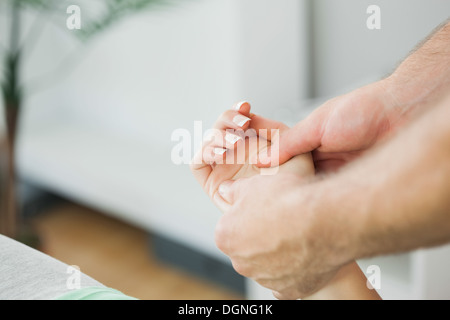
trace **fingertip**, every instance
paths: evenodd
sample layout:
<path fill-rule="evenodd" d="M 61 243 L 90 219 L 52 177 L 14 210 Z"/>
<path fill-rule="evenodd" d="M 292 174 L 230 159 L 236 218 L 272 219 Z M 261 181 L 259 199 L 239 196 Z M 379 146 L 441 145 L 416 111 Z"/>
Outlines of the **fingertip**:
<path fill-rule="evenodd" d="M 276 166 L 279 164 L 278 153 L 274 153 L 272 147 L 268 147 L 266 151 L 260 153 L 254 158 L 253 159 L 258 167 L 261 168 L 268 168 Z"/>
<path fill-rule="evenodd" d="M 271 145 L 266 152 L 259 153 L 257 161 L 256 166 L 260 168 L 267 168 L 279 166 L 290 160 L 291 158 L 295 156 L 290 153 L 284 146 L 280 148 L 280 144 L 277 142 Z"/>
<path fill-rule="evenodd" d="M 250 120 L 251 122 L 251 118 L 248 117 L 241 114 L 239 114 L 232 118 L 232 120 L 233 124 L 239 128 L 245 130 L 249 125 Z"/>
<path fill-rule="evenodd" d="M 219 164 L 224 164 L 224 163 L 226 156 L 227 149 L 225 148 L 219 147 L 215 147 L 213 150 L 213 157 L 214 163 Z"/>
<path fill-rule="evenodd" d="M 232 108 L 236 111 L 237 111 L 242 114 L 246 116 L 250 116 L 250 114 L 251 106 L 249 102 L 245 101 L 242 101 L 238 103 Z"/>
<path fill-rule="evenodd" d="M 227 149 L 222 147 L 214 146 L 210 145 L 203 148 L 201 154 L 201 161 L 209 165 L 218 164 L 223 164 L 225 160 L 226 156 Z"/>
<path fill-rule="evenodd" d="M 243 140 L 243 139 L 240 135 L 228 132 L 225 135 L 225 139 L 227 146 L 227 148 L 233 149 L 237 144 L 238 142 Z"/>

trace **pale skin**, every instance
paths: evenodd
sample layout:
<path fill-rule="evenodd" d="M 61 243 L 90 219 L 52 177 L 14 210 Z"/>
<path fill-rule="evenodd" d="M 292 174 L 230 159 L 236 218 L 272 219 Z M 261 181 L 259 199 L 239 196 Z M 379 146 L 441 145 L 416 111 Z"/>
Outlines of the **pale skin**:
<path fill-rule="evenodd" d="M 307 297 L 327 287 L 342 268 L 352 261 L 365 257 L 401 252 L 450 242 L 450 127 L 448 123 L 450 116 L 450 24 L 447 23 L 404 61 L 391 76 L 383 80 L 327 102 L 309 117 L 281 135 L 279 146 L 279 162 L 283 163 L 296 155 L 311 152 L 318 175 L 312 180 L 288 174 L 269 176 L 259 176 L 224 182 L 221 186 L 221 195 L 227 205 L 217 227 L 216 240 L 218 247 L 229 256 L 237 270 L 244 275 L 275 291 L 278 298 L 295 299 Z M 262 230 L 270 230 L 271 246 L 258 246 Z M 264 127 L 271 128 L 271 122 L 267 120 Z"/>
<path fill-rule="evenodd" d="M 266 146 L 270 144 L 271 135 L 264 133 L 262 137 L 253 136 L 245 138 L 242 133 L 257 126 L 260 130 L 267 122 L 265 118 L 250 114 L 250 105 L 246 103 L 239 103 L 220 117 L 214 126 L 215 130 L 214 139 L 205 143 L 203 147 L 194 158 L 191 165 L 191 169 L 195 177 L 205 191 L 217 206 L 224 211 L 228 209 L 228 204 L 221 197 L 219 187 L 224 181 L 241 179 L 261 175 L 261 169 L 251 163 L 252 157 L 265 151 Z M 378 293 L 366 285 L 366 278 L 355 262 L 350 262 L 340 270 L 326 286 L 317 292 L 307 297 L 307 299 L 380 299 Z M 276 171 L 266 172 L 266 174 L 283 176 L 288 179 L 292 176 L 305 180 L 313 178 L 315 171 L 310 152 L 294 157 L 278 167 Z M 259 230 L 267 236 L 256 239 L 257 245 L 263 247 L 273 247 L 273 242 L 270 236 L 272 230 Z M 288 127 L 281 123 L 275 123 L 281 134 L 287 131 Z M 270 219 L 275 223 L 281 217 L 271 216 L 265 218 Z M 242 138 L 238 139 L 238 134 L 235 130 L 240 130 Z M 254 143 L 259 139 L 260 144 Z M 244 157 L 239 158 L 238 153 Z M 274 126 L 274 122 L 269 122 Z"/>

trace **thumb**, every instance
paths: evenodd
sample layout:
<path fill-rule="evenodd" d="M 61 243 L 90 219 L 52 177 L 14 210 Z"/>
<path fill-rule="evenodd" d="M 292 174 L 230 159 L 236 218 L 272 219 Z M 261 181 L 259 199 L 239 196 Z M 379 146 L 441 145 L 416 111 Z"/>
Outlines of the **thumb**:
<path fill-rule="evenodd" d="M 303 120 L 293 127 L 287 130 L 279 138 L 271 140 L 272 144 L 265 154 L 261 154 L 256 165 L 262 168 L 281 165 L 289 160 L 293 157 L 302 154 L 310 152 L 320 147 L 322 136 L 322 122 L 313 113 L 311 116 Z"/>
<path fill-rule="evenodd" d="M 236 180 L 231 180 L 225 181 L 220 184 L 217 192 L 223 201 L 227 203 L 228 206 L 233 205 L 239 200 L 239 196 L 245 194 L 248 187 L 248 182 L 252 178 L 240 178 Z"/>
<path fill-rule="evenodd" d="M 220 196 L 227 204 L 232 205 L 234 202 L 234 193 L 239 180 L 235 181 L 229 180 L 230 181 L 226 181 L 221 184 L 220 185 L 218 189 L 218 193 Z"/>

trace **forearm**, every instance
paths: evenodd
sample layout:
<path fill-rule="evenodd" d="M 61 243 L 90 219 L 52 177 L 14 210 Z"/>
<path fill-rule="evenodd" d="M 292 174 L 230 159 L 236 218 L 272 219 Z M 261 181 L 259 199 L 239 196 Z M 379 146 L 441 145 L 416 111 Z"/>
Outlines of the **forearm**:
<path fill-rule="evenodd" d="M 450 99 L 449 97 L 407 127 L 399 134 L 372 152 L 344 168 L 338 173 L 315 183 L 303 190 L 307 200 L 304 205 L 314 213 L 310 228 L 312 237 L 316 236 L 316 247 L 324 249 L 331 267 L 364 257 L 399 252 L 439 244 L 450 241 L 450 147 L 450 128 L 447 123 L 450 118 Z"/>
<path fill-rule="evenodd" d="M 382 83 L 388 99 L 392 106 L 391 122 L 395 122 L 404 120 L 406 114 L 411 113 L 425 105 L 429 105 L 430 100 L 440 96 L 443 93 L 450 91 L 450 22 L 448 21 L 440 27 L 410 55 L 402 62 L 392 75 L 382 81 Z"/>

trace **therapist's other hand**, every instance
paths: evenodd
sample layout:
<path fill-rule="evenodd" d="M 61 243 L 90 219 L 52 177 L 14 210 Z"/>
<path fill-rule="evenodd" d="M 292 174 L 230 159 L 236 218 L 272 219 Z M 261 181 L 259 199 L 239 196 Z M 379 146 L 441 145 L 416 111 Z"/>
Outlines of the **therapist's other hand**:
<path fill-rule="evenodd" d="M 273 176 L 259 176 L 233 181 L 228 181 L 222 184 L 223 198 L 231 205 L 219 221 L 216 228 L 216 243 L 219 249 L 229 256 L 236 271 L 241 274 L 254 280 L 263 286 L 274 291 L 274 295 L 279 299 L 296 299 L 308 297 L 328 283 L 341 267 L 332 263 L 333 254 L 326 251 L 331 249 L 330 243 L 336 242 L 338 238 L 328 232 L 321 226 L 325 223 L 317 216 L 311 214 L 312 210 L 308 209 L 309 198 L 308 191 L 309 181 L 296 175 L 280 173 Z"/>
<path fill-rule="evenodd" d="M 342 96 L 337 97 L 328 101 L 313 112 L 305 119 L 293 127 L 280 137 L 279 148 L 279 159 L 275 159 L 277 164 L 281 164 L 298 154 L 312 152 L 317 173 L 334 171 L 359 156 L 379 142 L 403 123 L 407 117 L 400 108 L 396 108 L 394 98 L 386 91 L 387 80 L 373 83 Z M 264 163 L 257 164 L 261 167 L 265 167 L 271 162 L 264 158 Z"/>

